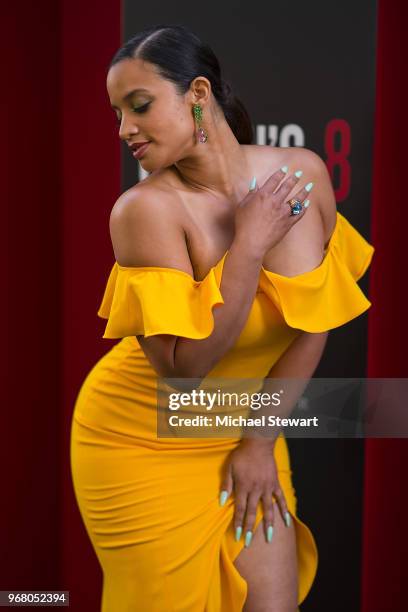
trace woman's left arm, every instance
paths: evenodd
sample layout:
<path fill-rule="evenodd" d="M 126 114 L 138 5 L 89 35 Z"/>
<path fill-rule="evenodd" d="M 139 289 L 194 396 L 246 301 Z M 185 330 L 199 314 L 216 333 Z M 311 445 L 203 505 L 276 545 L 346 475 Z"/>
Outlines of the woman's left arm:
<path fill-rule="evenodd" d="M 243 436 L 239 445 L 232 451 L 225 470 L 220 498 L 221 506 L 225 503 L 230 494 L 235 490 L 235 502 L 234 525 L 236 532 L 236 539 L 240 538 L 242 530 L 246 533 L 245 541 L 246 547 L 250 544 L 256 513 L 257 504 L 261 499 L 264 507 L 264 528 L 266 541 L 270 543 L 274 520 L 272 493 L 277 500 L 280 512 L 287 526 L 290 526 L 290 517 L 285 498 L 279 482 L 274 455 L 274 446 L 280 431 L 268 428 L 267 438 L 256 432 Z M 273 414 L 284 418 L 290 414 L 307 386 L 320 361 L 327 341 L 328 331 L 317 333 L 311 333 L 300 330 L 299 334 L 267 374 L 261 392 L 275 393 L 280 391 L 282 384 L 278 379 L 292 379 L 285 386 L 285 393 L 280 395 L 281 402 L 277 409 L 273 407 Z M 326 167 L 322 159 L 312 152 L 304 150 L 300 153 L 305 156 L 304 165 L 316 181 L 313 198 L 314 204 L 323 218 L 323 209 L 329 217 L 336 214 L 336 202 L 330 178 Z M 257 417 L 267 412 L 263 406 L 256 413 Z"/>
<path fill-rule="evenodd" d="M 293 379 L 281 399 L 281 405 L 273 413 L 286 418 L 292 411 L 317 367 L 324 351 L 329 331 L 318 333 L 312 333 L 299 330 L 299 334 L 279 359 L 272 367 L 266 377 L 262 392 L 278 392 L 281 388 L 274 379 Z M 312 151 L 304 148 L 296 148 L 298 166 L 306 170 L 307 176 L 312 178 L 315 184 L 311 193 L 312 205 L 318 213 L 317 217 L 321 220 L 321 231 L 316 233 L 319 235 L 323 233 L 324 220 L 333 227 L 337 212 L 336 199 L 331 180 L 326 164 L 319 155 Z M 322 261 L 324 254 L 324 246 L 319 238 L 315 243 L 309 245 L 307 252 L 303 253 L 309 263 L 313 261 L 316 265 Z M 273 434 L 269 428 L 267 438 L 255 434 L 242 437 L 242 445 L 258 443 L 273 447 L 277 436 Z M 261 414 L 261 410 L 257 411 L 257 417 Z M 301 253 L 296 256 L 300 257 Z M 264 414 L 268 413 L 264 410 Z"/>
<path fill-rule="evenodd" d="M 258 501 L 262 500 L 264 511 L 264 532 L 266 541 L 270 543 L 275 519 L 272 498 L 272 493 L 276 498 L 281 515 L 287 527 L 290 527 L 290 517 L 285 497 L 280 485 L 273 450 L 279 431 L 268 430 L 268 438 L 255 433 L 243 437 L 237 447 L 231 452 L 221 488 L 220 501 L 222 506 L 235 488 L 235 500 L 234 525 L 237 540 L 241 538 L 242 530 L 245 534 L 245 545 L 250 546 Z M 315 333 L 302 332 L 270 370 L 264 381 L 262 392 L 275 393 L 283 385 L 276 379 L 291 378 L 290 384 L 285 385 L 285 397 L 278 409 L 273 408 L 273 413 L 283 418 L 289 415 L 307 385 L 321 358 L 329 332 Z M 257 418 L 261 411 L 256 411 Z M 265 411 L 265 406 L 261 410 Z"/>
<path fill-rule="evenodd" d="M 280 387 L 274 379 L 293 379 L 281 399 L 281 404 L 274 413 L 283 418 L 288 416 L 292 411 L 307 385 L 315 370 L 322 356 L 329 332 L 311 333 L 300 330 L 299 334 L 279 359 L 272 367 L 267 375 L 262 392 L 279 392 Z M 304 167 L 308 176 L 312 178 L 315 184 L 311 193 L 312 205 L 318 213 L 317 217 L 321 220 L 321 232 L 316 232 L 319 236 L 323 231 L 323 220 L 330 220 L 332 226 L 337 213 L 336 200 L 330 176 L 325 163 L 315 152 L 301 148 L 297 150 L 299 157 L 299 167 Z M 324 254 L 324 245 L 318 239 L 316 243 L 310 244 L 305 256 L 309 262 L 314 260 L 315 266 L 322 261 Z M 277 435 L 275 437 L 269 427 L 268 434 L 268 439 L 256 435 L 244 436 L 242 440 L 244 446 L 248 440 L 251 443 L 263 443 L 273 448 Z M 261 411 L 257 411 L 257 416 L 261 415 Z M 264 414 L 268 413 L 264 409 Z"/>
<path fill-rule="evenodd" d="M 265 378 L 261 393 L 267 393 L 271 395 L 280 391 L 282 384 L 274 379 L 291 379 L 289 384 L 285 386 L 284 395 L 278 408 L 271 411 L 269 407 L 262 407 L 254 416 L 258 417 L 262 414 L 269 416 L 270 412 L 282 418 L 289 416 L 317 368 L 323 354 L 329 332 L 311 333 L 302 331 L 295 339 L 279 359 L 272 367 Z M 255 433 L 243 436 L 241 444 L 252 443 L 266 445 L 273 449 L 279 432 L 271 433 L 272 429 L 268 427 L 268 438 Z"/>

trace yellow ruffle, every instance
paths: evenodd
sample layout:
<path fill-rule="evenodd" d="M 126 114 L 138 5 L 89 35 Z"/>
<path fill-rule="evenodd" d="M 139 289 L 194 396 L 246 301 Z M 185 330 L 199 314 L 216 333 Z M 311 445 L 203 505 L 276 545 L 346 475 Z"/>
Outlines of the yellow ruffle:
<path fill-rule="evenodd" d="M 337 212 L 337 221 L 323 260 L 319 266 L 310 271 L 291 277 L 285 277 L 262 268 L 263 275 L 260 286 L 277 307 L 290 327 L 313 333 L 322 332 L 338 327 L 361 314 L 372 305 L 358 285 L 356 281 L 362 277 L 370 263 L 375 250 L 351 224 L 344 216 Z"/>
<path fill-rule="evenodd" d="M 143 335 L 147 337 L 159 334 L 169 334 L 196 339 L 208 337 L 213 332 L 214 324 L 212 309 L 216 305 L 224 303 L 219 287 L 220 279 L 212 268 L 203 281 L 196 281 L 188 274 L 177 269 L 156 267 L 124 267 L 115 262 L 110 274 L 102 302 L 97 314 L 101 317 L 108 319 L 103 338 L 120 338 L 133 335 Z"/>
<path fill-rule="evenodd" d="M 196 281 L 188 274 L 177 269 L 151 266 L 145 267 L 125 267 L 114 263 L 97 316 L 108 319 L 103 338 L 120 338 L 133 335 L 143 335 L 147 337 L 158 334 L 169 334 L 196 339 L 208 337 L 214 329 L 213 307 L 224 303 L 220 290 L 223 265 L 228 250 L 202 281 Z M 288 326 L 309 332 L 322 332 L 340 326 L 361 314 L 372 305 L 356 282 L 364 273 L 370 264 L 374 249 L 352 225 L 337 211 L 337 221 L 323 260 L 319 266 L 308 272 L 288 278 L 261 267 L 259 287 L 271 300 L 280 312 Z"/>

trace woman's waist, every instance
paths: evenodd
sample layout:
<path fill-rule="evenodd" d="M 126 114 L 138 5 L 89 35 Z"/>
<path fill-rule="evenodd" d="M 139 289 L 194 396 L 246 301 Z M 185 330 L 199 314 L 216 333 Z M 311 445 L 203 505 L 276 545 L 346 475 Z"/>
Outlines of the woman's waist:
<path fill-rule="evenodd" d="M 206 376 L 205 383 L 208 387 L 214 388 L 219 387 L 227 389 L 237 385 L 253 389 L 259 386 L 259 381 L 265 378 L 271 368 L 290 343 L 293 338 L 287 338 L 285 342 L 281 342 L 271 346 L 240 346 L 238 342 L 224 354 Z M 171 377 L 161 378 L 157 373 L 143 351 L 135 336 L 129 336 L 121 339 L 107 352 L 99 359 L 87 376 L 87 383 L 99 386 L 105 382 L 111 381 L 115 384 L 130 385 L 143 390 L 155 390 L 158 379 L 161 383 L 171 379 Z"/>

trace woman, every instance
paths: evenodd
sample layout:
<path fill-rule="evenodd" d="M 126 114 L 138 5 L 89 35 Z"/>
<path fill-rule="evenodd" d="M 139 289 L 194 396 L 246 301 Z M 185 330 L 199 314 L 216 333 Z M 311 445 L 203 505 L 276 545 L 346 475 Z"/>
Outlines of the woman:
<path fill-rule="evenodd" d="M 71 435 L 72 477 L 81 514 L 104 573 L 102 611 L 185 612 L 294 611 L 309 592 L 317 570 L 317 550 L 313 535 L 297 514 L 287 445 L 282 433 L 274 439 L 238 438 L 169 438 L 156 435 L 156 390 L 158 377 L 209 379 L 213 377 L 272 378 L 310 378 L 321 358 L 328 331 L 363 313 L 371 305 L 356 283 L 370 264 L 373 249 L 337 210 L 330 178 L 321 157 L 304 148 L 285 149 L 252 145 L 252 128 L 247 112 L 221 77 L 219 64 L 211 49 L 184 26 L 158 25 L 137 34 L 115 54 L 107 75 L 108 96 L 119 123 L 119 137 L 128 144 L 149 176 L 120 196 L 111 211 L 110 230 L 115 259 L 98 315 L 108 320 L 103 337 L 121 339 L 93 368 L 82 385 L 75 407 Z"/>

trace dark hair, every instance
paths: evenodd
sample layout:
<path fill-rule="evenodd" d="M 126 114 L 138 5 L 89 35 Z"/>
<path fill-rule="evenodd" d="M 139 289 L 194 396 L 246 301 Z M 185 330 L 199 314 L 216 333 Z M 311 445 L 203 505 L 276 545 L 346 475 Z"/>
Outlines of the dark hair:
<path fill-rule="evenodd" d="M 220 106 L 231 129 L 240 144 L 251 144 L 253 139 L 253 130 L 250 118 L 243 104 L 234 94 L 230 85 L 221 75 L 221 69 L 217 58 L 211 48 L 200 40 L 193 32 L 183 25 L 165 25 L 161 24 L 144 29 L 127 41 L 115 54 L 108 68 L 110 68 L 122 60 L 140 58 L 156 66 L 160 75 L 164 78 L 174 83 L 178 92 L 182 94 L 186 93 L 193 79 L 198 76 L 204 76 L 210 81 L 214 97 Z"/>

